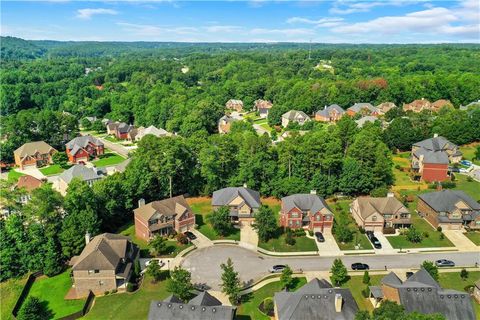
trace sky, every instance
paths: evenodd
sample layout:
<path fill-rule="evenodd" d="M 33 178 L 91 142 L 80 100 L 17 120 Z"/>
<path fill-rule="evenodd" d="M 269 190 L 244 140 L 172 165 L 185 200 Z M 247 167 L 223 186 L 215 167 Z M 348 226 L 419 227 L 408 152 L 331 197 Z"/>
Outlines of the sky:
<path fill-rule="evenodd" d="M 190 42 L 303 42 L 324 43 L 425 43 L 468 42 L 480 43 L 480 0 L 442 1 L 413 0 L 327 1 L 175 1 L 171 0 L 155 1 L 75 1 L 69 0 L 31 1 L 5 1 L 1 0 L 1 36 L 12 36 L 36 40 L 115 41 L 167 41 Z"/>

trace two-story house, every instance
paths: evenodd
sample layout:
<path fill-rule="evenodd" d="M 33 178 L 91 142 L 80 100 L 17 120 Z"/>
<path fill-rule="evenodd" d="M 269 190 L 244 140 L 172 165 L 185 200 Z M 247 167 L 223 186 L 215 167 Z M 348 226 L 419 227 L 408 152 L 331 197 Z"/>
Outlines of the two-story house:
<path fill-rule="evenodd" d="M 421 112 L 425 110 L 431 110 L 431 102 L 426 99 L 422 98 L 412 101 L 411 103 L 405 104 L 403 105 L 403 109 L 405 112 L 410 111 L 417 113 Z"/>
<path fill-rule="evenodd" d="M 333 215 L 325 200 L 317 195 L 312 193 L 313 194 L 296 194 L 281 198 L 281 203 L 280 222 L 281 226 L 295 229 L 298 228 L 304 228 L 313 231 L 331 231 L 333 223 Z"/>
<path fill-rule="evenodd" d="M 441 190 L 443 191 L 432 192 L 418 195 L 417 211 L 435 227 L 439 226 L 447 230 L 457 230 L 463 227 L 474 229 L 480 229 L 480 204 L 464 192 L 459 190 Z"/>
<path fill-rule="evenodd" d="M 52 163 L 52 155 L 58 151 L 43 141 L 37 141 L 35 142 L 29 142 L 24 144 L 20 147 L 15 150 L 14 153 L 15 164 L 22 169 L 29 167 L 41 167 Z"/>
<path fill-rule="evenodd" d="M 221 134 L 226 134 L 230 132 L 231 128 L 233 122 L 237 121 L 237 119 L 233 117 L 226 115 L 225 115 L 221 117 L 218 122 L 218 132 Z"/>
<path fill-rule="evenodd" d="M 384 114 L 391 110 L 392 109 L 398 107 L 392 102 L 384 102 L 380 104 L 375 107 L 379 110 L 380 114 Z"/>
<path fill-rule="evenodd" d="M 325 122 L 335 122 L 341 119 L 341 117 L 345 114 L 345 110 L 338 105 L 337 104 L 333 104 L 329 106 L 325 106 L 324 109 L 320 110 L 315 113 L 315 119 L 316 121 Z"/>
<path fill-rule="evenodd" d="M 429 182 L 438 181 L 444 181 L 448 179 L 448 168 L 450 163 L 457 163 L 462 159 L 462 154 L 458 146 L 452 143 L 445 138 L 435 134 L 434 137 L 419 142 L 412 145 L 411 156 L 411 164 L 412 170 L 418 174 L 422 180 Z"/>
<path fill-rule="evenodd" d="M 90 135 L 80 136 L 73 139 L 66 144 L 66 152 L 70 163 L 78 163 L 82 162 L 85 163 L 91 159 L 89 158 L 96 158 L 100 155 L 104 154 L 104 144 L 98 139 Z"/>
<path fill-rule="evenodd" d="M 183 196 L 183 195 L 178 196 L 145 204 L 143 198 L 139 202 L 139 207 L 134 210 L 135 232 L 137 237 L 149 241 L 155 234 L 164 235 L 169 235 L 174 231 L 178 233 L 182 233 L 195 228 L 195 215 Z"/>
<path fill-rule="evenodd" d="M 79 256 L 75 256 L 69 261 L 72 266 L 73 281 L 72 292 L 68 294 L 77 298 L 86 297 L 91 290 L 95 294 L 103 295 L 107 291 L 116 290 L 125 291 L 128 282 L 132 274 L 135 260 L 139 258 L 139 251 L 136 245 L 132 243 L 128 237 L 117 234 L 106 233 L 98 235 L 91 239 L 88 233 L 85 235 L 86 245 L 82 252 Z"/>
<path fill-rule="evenodd" d="M 82 164 L 78 164 L 71 167 L 59 175 L 58 179 L 54 185 L 55 189 L 65 196 L 67 192 L 68 186 L 73 179 L 79 179 L 86 182 L 90 187 L 104 176 L 104 172 L 96 168 L 90 168 Z"/>
<path fill-rule="evenodd" d="M 258 113 L 261 118 L 267 118 L 270 110 L 271 109 L 273 105 L 272 102 L 265 100 L 259 99 L 254 101 L 254 109 L 257 110 Z"/>
<path fill-rule="evenodd" d="M 107 123 L 107 134 L 115 136 L 116 138 L 121 140 L 125 140 L 129 138 L 129 132 L 135 129 L 135 127 L 126 123 L 122 122 L 109 122 L 111 123 Z"/>
<path fill-rule="evenodd" d="M 352 116 L 352 117 L 358 114 L 363 115 L 361 116 L 369 115 L 374 116 L 378 116 L 380 113 L 378 109 L 369 103 L 355 103 L 353 106 L 349 107 L 346 111 L 347 115 Z"/>
<path fill-rule="evenodd" d="M 161 128 L 156 128 L 156 127 L 152 125 L 146 128 L 142 127 L 138 128 L 137 133 L 134 138 L 135 141 L 140 141 L 144 136 L 149 135 L 153 135 L 157 137 L 163 137 L 172 136 L 172 133 L 169 132 Z"/>
<path fill-rule="evenodd" d="M 227 101 L 226 106 L 227 109 L 233 110 L 237 112 L 242 112 L 243 110 L 243 106 L 244 106 L 242 101 L 240 100 L 235 99 L 231 99 Z"/>
<path fill-rule="evenodd" d="M 398 200 L 394 197 L 393 193 L 389 193 L 387 197 L 359 197 L 353 201 L 350 207 L 350 211 L 358 226 L 359 226 L 368 231 L 383 232 L 385 228 L 394 228 L 407 227 L 411 225 L 411 215 L 408 209 Z"/>
<path fill-rule="evenodd" d="M 43 185 L 44 181 L 38 179 L 30 175 L 26 175 L 19 177 L 19 178 L 17 182 L 13 188 L 16 189 L 21 189 L 25 191 L 25 193 L 21 195 L 19 199 L 21 203 L 25 204 L 31 199 L 31 195 L 32 191 L 36 189 L 41 187 Z"/>
<path fill-rule="evenodd" d="M 282 127 L 286 127 L 292 122 L 299 123 L 297 124 L 302 125 L 311 120 L 310 118 L 305 112 L 301 111 L 294 110 L 290 110 L 282 115 Z"/>
<path fill-rule="evenodd" d="M 252 223 L 254 220 L 255 214 L 261 206 L 260 195 L 258 191 L 255 191 L 244 186 L 245 187 L 228 187 L 215 191 L 212 196 L 212 207 L 214 211 L 222 207 L 226 206 L 230 208 L 230 216 L 233 222 L 246 223 Z"/>

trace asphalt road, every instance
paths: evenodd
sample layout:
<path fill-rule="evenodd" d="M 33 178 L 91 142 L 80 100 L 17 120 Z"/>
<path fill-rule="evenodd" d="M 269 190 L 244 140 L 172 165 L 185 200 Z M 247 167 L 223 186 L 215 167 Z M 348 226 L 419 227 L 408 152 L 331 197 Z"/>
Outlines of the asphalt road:
<path fill-rule="evenodd" d="M 245 284 L 253 283 L 268 273 L 268 269 L 273 265 L 278 264 L 287 264 L 295 270 L 312 271 L 325 271 L 330 270 L 334 257 L 279 257 L 265 256 L 238 246 L 228 245 L 216 245 L 206 248 L 198 249 L 187 255 L 181 265 L 192 273 L 192 281 L 196 284 L 202 284 L 214 289 L 219 289 L 219 285 L 221 281 L 221 273 L 220 264 L 226 262 L 227 258 L 231 258 L 234 264 L 235 270 L 239 272 L 241 281 Z M 420 253 L 385 255 L 341 256 L 340 257 L 348 269 L 352 263 L 357 262 L 367 263 L 371 269 L 379 269 L 383 270 L 386 265 L 388 269 L 397 268 L 418 268 L 423 261 L 427 260 L 434 261 L 443 258 L 449 259 L 455 262 L 457 266 L 474 266 L 476 262 L 480 264 L 480 252 L 444 252 L 442 253 Z"/>
<path fill-rule="evenodd" d="M 127 158 L 128 158 L 128 156 L 129 150 L 123 146 L 119 144 L 115 143 L 113 143 L 107 140 L 102 138 L 98 138 L 100 141 L 104 143 L 105 147 L 116 152 L 121 155 Z"/>

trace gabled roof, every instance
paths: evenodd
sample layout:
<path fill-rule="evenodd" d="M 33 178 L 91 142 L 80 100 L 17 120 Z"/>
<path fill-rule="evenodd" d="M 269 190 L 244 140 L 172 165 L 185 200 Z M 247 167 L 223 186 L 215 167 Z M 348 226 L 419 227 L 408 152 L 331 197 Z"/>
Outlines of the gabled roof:
<path fill-rule="evenodd" d="M 438 137 L 429 138 L 413 144 L 413 146 L 423 148 L 427 150 L 434 151 L 455 150 L 459 147 L 448 140 L 442 136 L 438 136 Z"/>
<path fill-rule="evenodd" d="M 447 190 L 449 189 L 440 191 L 422 194 L 418 196 L 421 199 L 437 212 L 451 212 L 456 209 L 455 205 L 460 201 L 463 201 L 470 207 L 474 210 L 480 210 L 480 204 L 478 203 L 472 198 L 463 191 L 457 190 Z"/>
<path fill-rule="evenodd" d="M 421 269 L 408 278 L 405 282 L 404 280 L 403 286 L 409 286 L 413 284 L 414 285 L 418 284 L 418 283 L 429 286 L 439 289 L 441 288 L 440 286 L 427 271 L 423 268 L 421 268 Z"/>
<path fill-rule="evenodd" d="M 261 109 L 268 109 L 272 108 L 273 105 L 271 101 L 259 99 L 254 101 L 255 108 L 258 110 Z"/>
<path fill-rule="evenodd" d="M 215 191 L 212 196 L 212 206 L 225 206 L 227 205 L 238 196 L 242 198 L 249 207 L 254 208 L 259 208 L 261 205 L 260 196 L 259 192 L 248 188 L 242 187 L 228 187 Z"/>
<path fill-rule="evenodd" d="M 104 144 L 98 139 L 90 135 L 85 135 L 87 136 L 80 136 L 73 139 L 66 144 L 66 148 L 69 149 L 71 154 L 74 155 L 79 151 L 83 149 L 89 145 L 90 144 L 92 144 L 96 146 L 103 146 Z"/>
<path fill-rule="evenodd" d="M 84 181 L 95 180 L 95 179 L 99 179 L 102 177 L 96 172 L 98 171 L 94 168 L 89 168 L 84 165 L 80 164 L 77 164 L 60 174 L 59 179 L 65 181 L 68 185 L 74 178 L 78 178 Z"/>
<path fill-rule="evenodd" d="M 347 109 L 356 113 L 361 111 L 363 109 L 367 109 L 371 112 L 378 112 L 378 109 L 369 103 L 355 103 L 355 104 Z"/>
<path fill-rule="evenodd" d="M 289 120 L 295 120 L 299 118 L 307 119 L 311 119 L 310 118 L 305 112 L 301 111 L 294 110 L 290 110 L 282 115 L 282 118 L 285 118 Z"/>
<path fill-rule="evenodd" d="M 117 131 L 119 131 L 121 133 L 127 133 L 134 129 L 135 127 L 132 125 L 127 124 L 122 122 L 118 124 Z"/>
<path fill-rule="evenodd" d="M 180 215 L 187 211 L 191 212 L 192 211 L 190 207 L 183 196 L 183 195 L 178 196 L 162 200 L 150 202 L 134 210 L 135 216 L 141 217 L 144 221 L 148 221 L 154 214 L 158 213 L 164 216 L 173 216 Z"/>
<path fill-rule="evenodd" d="M 121 235 L 108 233 L 104 233 L 93 238 L 85 247 L 80 255 L 75 261 L 73 268 L 74 271 L 83 270 L 115 270 L 122 258 L 126 259 L 129 247 L 132 245 L 128 237 Z"/>
<path fill-rule="evenodd" d="M 384 113 L 385 113 L 392 109 L 398 107 L 392 102 L 384 102 L 376 106 L 377 109 Z"/>
<path fill-rule="evenodd" d="M 409 210 L 398 200 L 394 197 L 381 197 L 377 198 L 371 197 L 360 197 L 355 200 L 358 203 L 360 212 L 359 213 L 361 217 L 365 219 L 374 213 L 378 212 L 380 214 L 394 214 L 409 213 Z"/>
<path fill-rule="evenodd" d="M 42 183 L 44 182 L 32 176 L 29 175 L 25 175 L 20 177 L 19 178 L 15 186 L 15 188 L 25 188 L 26 191 L 30 192 L 37 188 L 41 187 Z"/>
<path fill-rule="evenodd" d="M 35 142 L 29 142 L 24 144 L 20 147 L 18 148 L 14 151 L 14 155 L 18 155 L 21 159 L 27 156 L 31 156 L 36 154 L 37 152 L 41 154 L 45 154 L 50 153 L 51 150 L 56 150 L 44 141 L 37 141 Z"/>
<path fill-rule="evenodd" d="M 219 300 L 211 295 L 206 291 L 203 291 L 195 297 L 188 302 L 188 304 L 192 305 L 207 306 L 221 306 L 222 304 Z"/>
<path fill-rule="evenodd" d="M 228 124 L 229 123 L 233 123 L 231 122 L 237 121 L 237 119 L 233 117 L 227 116 L 229 115 L 226 115 L 222 116 L 219 120 L 219 122 L 224 121 Z"/>
<path fill-rule="evenodd" d="M 449 100 L 443 99 L 439 99 L 431 104 L 432 109 L 438 110 L 444 107 L 450 106 L 451 107 L 453 106 L 451 102 Z"/>
<path fill-rule="evenodd" d="M 436 164 L 449 164 L 449 158 L 447 153 L 443 151 L 432 151 L 422 148 L 420 148 L 416 150 L 415 149 L 414 154 L 416 158 L 420 159 L 421 156 L 423 156 L 423 163 Z"/>
<path fill-rule="evenodd" d="M 330 112 L 335 111 L 339 113 L 340 114 L 344 114 L 345 112 L 345 110 L 338 105 L 337 104 L 333 104 L 329 106 L 327 106 L 323 109 L 316 112 L 316 116 L 317 115 L 324 117 L 329 117 L 330 113 Z"/>
<path fill-rule="evenodd" d="M 362 127 L 368 122 L 372 122 L 373 123 L 379 119 L 373 116 L 363 116 L 363 117 L 354 121 L 358 124 L 356 125 L 361 128 Z"/>
<path fill-rule="evenodd" d="M 388 275 L 382 278 L 381 283 L 384 284 L 394 287 L 401 285 L 402 283 L 401 279 L 393 272 L 390 272 Z"/>
<path fill-rule="evenodd" d="M 281 199 L 283 206 L 284 210 L 287 212 L 293 208 L 297 208 L 303 211 L 311 211 L 313 214 L 325 208 L 330 214 L 331 210 L 328 206 L 324 199 L 314 194 L 294 194 Z"/>

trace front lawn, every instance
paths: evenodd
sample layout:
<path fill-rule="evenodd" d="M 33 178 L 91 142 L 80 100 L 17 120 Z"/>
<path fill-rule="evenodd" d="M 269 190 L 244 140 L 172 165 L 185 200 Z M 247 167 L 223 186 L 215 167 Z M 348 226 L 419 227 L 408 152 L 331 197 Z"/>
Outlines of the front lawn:
<path fill-rule="evenodd" d="M 480 231 L 469 231 L 471 232 L 466 232 L 464 235 L 468 238 L 474 243 L 478 246 L 480 246 Z"/>
<path fill-rule="evenodd" d="M 167 291 L 168 279 L 153 284 L 148 276 L 145 277 L 140 287 L 136 292 L 130 293 L 118 293 L 96 298 L 92 308 L 88 314 L 83 319 L 99 319 L 106 320 L 113 319 L 118 320 L 143 319 L 147 319 L 151 300 L 162 300 L 168 297 L 171 294 Z"/>
<path fill-rule="evenodd" d="M 263 249 L 275 252 L 296 252 L 315 251 L 319 251 L 314 239 L 311 239 L 305 236 L 294 236 L 295 241 L 294 245 L 287 245 L 285 239 L 287 234 L 283 233 L 276 238 L 271 239 L 267 242 L 259 241 L 258 246 Z"/>
<path fill-rule="evenodd" d="M 471 196 L 474 200 L 479 201 L 480 199 L 480 182 L 474 180 L 470 181 L 467 181 L 467 176 L 465 175 L 457 174 L 455 175 L 456 179 L 455 181 L 456 185 L 455 190 L 461 190 Z"/>
<path fill-rule="evenodd" d="M 460 146 L 460 150 L 463 154 L 463 159 L 469 160 L 478 165 L 480 165 L 480 159 L 476 159 L 474 160 L 476 149 L 476 147 L 480 144 L 478 143 L 472 143 L 472 144 Z"/>
<path fill-rule="evenodd" d="M 24 174 L 19 172 L 13 169 L 10 169 L 8 173 L 8 181 L 16 183 L 20 177 L 26 175 Z"/>
<path fill-rule="evenodd" d="M 238 307 L 236 315 L 240 319 L 263 320 L 269 320 L 270 318 L 261 312 L 258 307 L 263 300 L 267 298 L 273 298 L 274 294 L 282 290 L 282 286 L 279 280 L 278 282 L 273 282 L 266 285 L 254 292 L 243 296 L 243 302 Z M 292 291 L 296 291 L 301 287 L 306 284 L 306 279 L 302 277 L 300 278 L 294 278 L 296 282 L 294 287 Z"/>
<path fill-rule="evenodd" d="M 53 313 L 55 319 L 60 318 L 79 311 L 83 308 L 85 301 L 84 299 L 74 300 L 65 300 L 64 297 L 70 289 L 72 285 L 72 281 L 70 277 L 70 268 L 64 272 L 56 276 L 50 278 L 45 276 L 40 277 L 33 283 L 28 296 L 33 296 L 47 302 L 47 306 Z"/>
<path fill-rule="evenodd" d="M 101 167 L 112 166 L 120 163 L 124 161 L 126 159 L 125 158 L 115 153 L 111 152 L 110 153 L 106 153 L 98 157 L 100 158 L 100 159 L 92 161 L 93 164 L 97 167 Z"/>
<path fill-rule="evenodd" d="M 56 175 L 61 173 L 66 169 L 62 168 L 59 164 L 55 164 L 42 168 L 39 169 L 41 173 L 45 175 L 45 176 Z"/>
<path fill-rule="evenodd" d="M 10 279 L 6 281 L 0 283 L 0 299 L 1 303 L 0 314 L 0 319 L 4 320 L 8 320 L 13 319 L 12 312 L 16 302 L 20 295 L 27 280 L 28 276 L 24 276 L 23 278 L 15 279 Z"/>

